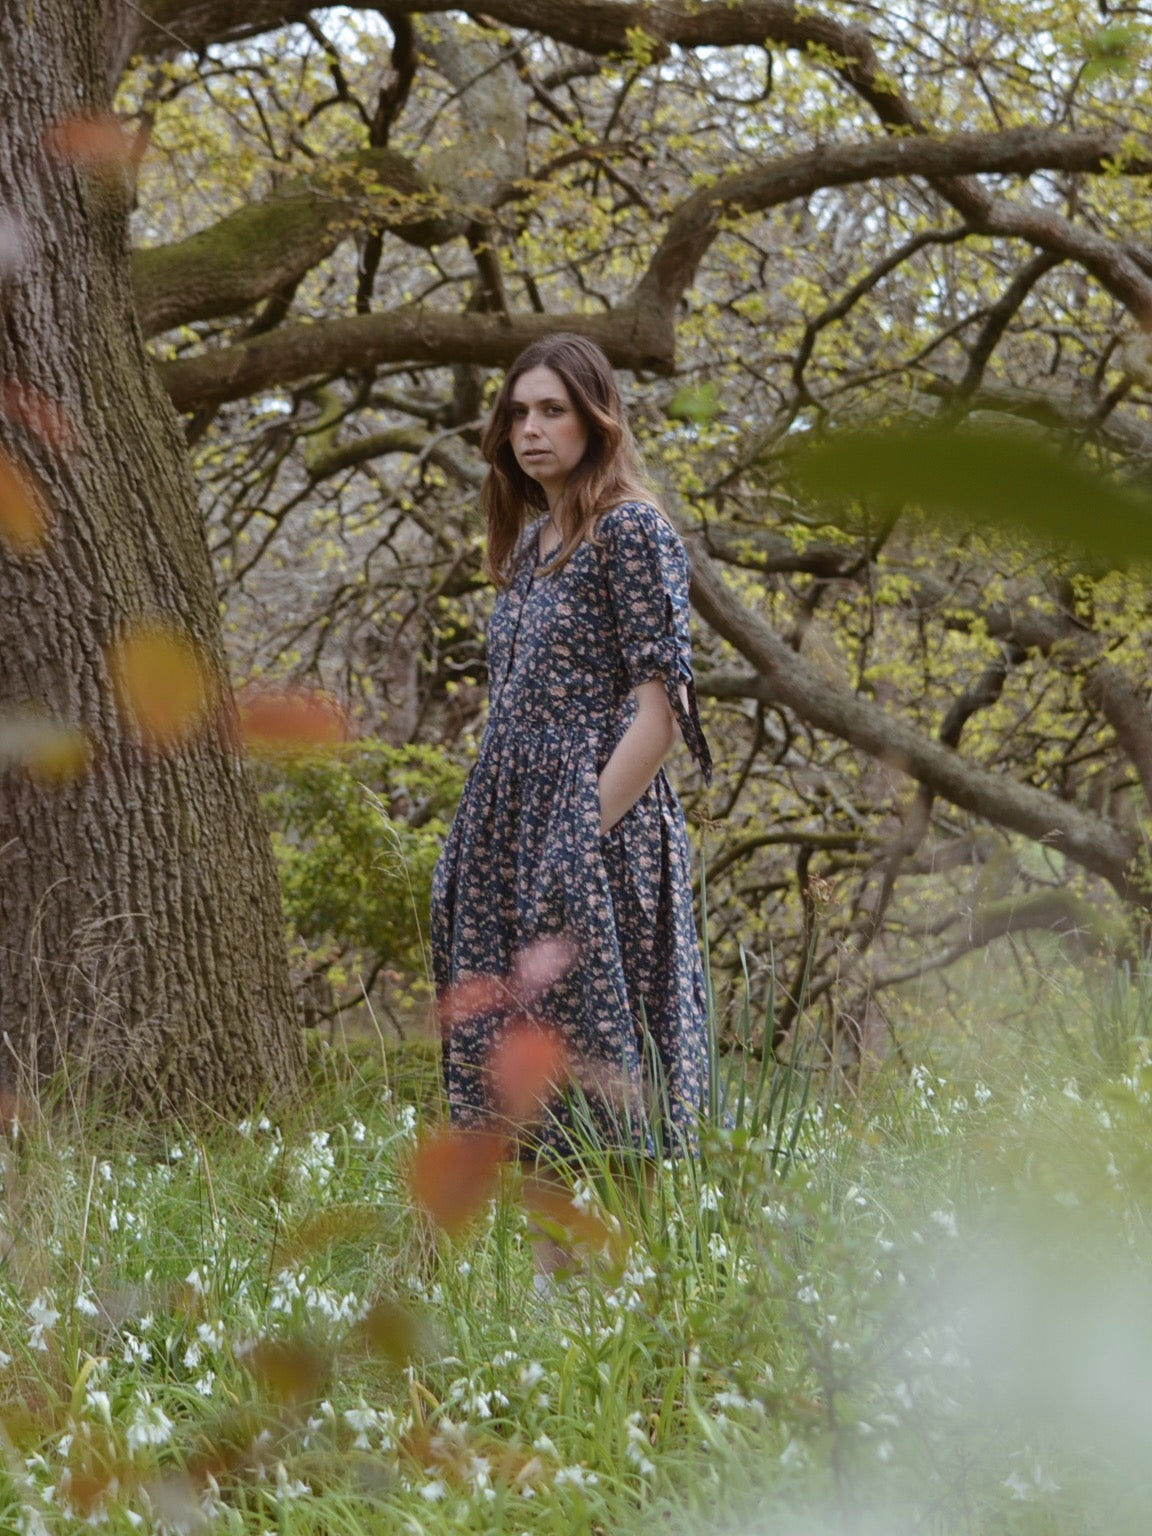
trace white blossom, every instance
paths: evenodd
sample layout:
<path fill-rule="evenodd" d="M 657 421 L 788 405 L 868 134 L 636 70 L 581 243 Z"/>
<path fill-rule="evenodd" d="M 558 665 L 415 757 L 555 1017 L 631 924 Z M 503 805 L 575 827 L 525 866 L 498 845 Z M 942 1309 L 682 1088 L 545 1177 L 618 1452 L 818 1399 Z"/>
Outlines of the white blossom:
<path fill-rule="evenodd" d="M 173 1422 L 158 1404 L 153 1403 L 150 1395 L 146 1390 L 141 1393 L 127 1427 L 126 1440 L 129 1450 L 165 1444 L 170 1438 L 174 1427 Z"/>
<path fill-rule="evenodd" d="M 30 1349 L 47 1350 L 45 1334 L 54 1328 L 59 1319 L 60 1314 L 53 1304 L 53 1300 L 49 1292 L 40 1292 L 26 1309 L 30 1323 L 28 1342 Z"/>

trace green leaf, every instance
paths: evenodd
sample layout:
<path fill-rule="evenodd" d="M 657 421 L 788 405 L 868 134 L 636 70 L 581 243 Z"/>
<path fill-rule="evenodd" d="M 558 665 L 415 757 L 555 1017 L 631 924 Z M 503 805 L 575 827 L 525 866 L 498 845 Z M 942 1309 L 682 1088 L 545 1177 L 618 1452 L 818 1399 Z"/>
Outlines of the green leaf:
<path fill-rule="evenodd" d="M 1088 42 L 1087 59 L 1082 78 L 1086 83 L 1108 74 L 1131 76 L 1135 71 L 1145 36 L 1140 28 L 1131 24 L 1115 23 L 1099 29 Z"/>
<path fill-rule="evenodd" d="M 1072 546 L 1095 560 L 1121 567 L 1152 559 L 1152 499 L 1119 485 L 1025 434 L 929 426 L 916 428 L 838 433 L 796 453 L 793 478 L 802 492 L 816 499 L 874 500 L 892 506 L 917 505 L 931 516 L 973 522 L 996 522 L 1046 542 Z"/>
<path fill-rule="evenodd" d="M 670 419 L 689 420 L 699 427 L 706 426 L 710 420 L 722 413 L 723 407 L 719 400 L 718 386 L 710 380 L 698 386 L 683 386 L 673 397 L 667 408 L 666 414 Z"/>

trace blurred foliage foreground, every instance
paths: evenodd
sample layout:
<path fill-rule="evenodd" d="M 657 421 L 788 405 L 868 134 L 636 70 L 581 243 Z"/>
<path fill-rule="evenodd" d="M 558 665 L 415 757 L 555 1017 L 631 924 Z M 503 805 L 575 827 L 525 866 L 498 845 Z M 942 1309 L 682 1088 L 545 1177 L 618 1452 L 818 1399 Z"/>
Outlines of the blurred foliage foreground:
<path fill-rule="evenodd" d="M 437 1137 L 423 1128 L 420 1047 L 379 1055 L 315 1043 L 314 1092 L 296 1119 L 257 1118 L 197 1141 L 173 1132 L 6 1105 L 0 1276 L 0 1528 L 17 1531 L 344 1533 L 378 1530 L 531 1533 L 685 1531 L 824 1533 L 1126 1533 L 1146 1530 L 1152 1414 L 1152 1245 L 1149 1240 L 1152 978 L 1118 971 L 1091 991 L 1070 982 L 1011 1032 L 994 1009 L 950 1061 L 915 1059 L 898 1075 L 888 1067 L 850 1097 L 801 1066 L 766 1085 L 730 1076 L 701 1155 L 634 1181 L 594 1160 L 530 1217 L 525 1182 L 510 1171 L 444 1232 L 434 1224 Z M 567 1242 L 573 1266 L 548 1295 L 533 1287 L 531 1245 L 541 1229 Z"/>

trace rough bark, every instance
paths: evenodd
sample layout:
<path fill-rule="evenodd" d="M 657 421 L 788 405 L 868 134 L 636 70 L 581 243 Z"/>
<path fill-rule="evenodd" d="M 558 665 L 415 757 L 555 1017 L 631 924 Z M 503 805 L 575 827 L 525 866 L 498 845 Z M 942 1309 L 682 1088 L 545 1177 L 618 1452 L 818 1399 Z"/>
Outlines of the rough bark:
<path fill-rule="evenodd" d="M 1114 730 L 1121 747 L 1136 769 L 1147 804 L 1152 808 L 1152 711 L 1149 707 L 1146 689 L 1136 684 L 1122 668 L 1110 663 L 1099 663 L 1089 674 L 1085 689 L 1086 696 L 1091 704 L 1098 709 Z"/>
<path fill-rule="evenodd" d="M 257 800 L 226 723 L 228 691 L 210 566 L 175 417 L 149 366 L 134 312 L 127 241 L 128 190 L 118 171 L 91 174 L 47 155 L 43 135 L 53 121 L 107 109 L 103 55 L 109 9 L 98 0 L 40 0 L 0 12 L 0 200 L 20 228 L 22 250 L 4 285 L 0 327 L 0 376 L 58 401 L 72 419 L 80 446 L 70 454 L 54 450 L 10 418 L 0 418 L 0 443 L 42 480 L 51 511 L 48 540 L 24 555 L 0 543 L 0 713 L 35 706 L 86 732 L 94 750 L 88 771 L 53 785 L 9 766 L 0 796 L 0 1088 L 33 1089 L 64 1068 L 71 1084 L 89 1073 L 151 1114 L 222 1115 L 289 1089 L 303 1060 L 287 972 L 276 878 Z M 106 649 L 140 620 L 167 625 L 199 648 L 221 716 L 174 751 L 150 750 L 118 708 Z"/>

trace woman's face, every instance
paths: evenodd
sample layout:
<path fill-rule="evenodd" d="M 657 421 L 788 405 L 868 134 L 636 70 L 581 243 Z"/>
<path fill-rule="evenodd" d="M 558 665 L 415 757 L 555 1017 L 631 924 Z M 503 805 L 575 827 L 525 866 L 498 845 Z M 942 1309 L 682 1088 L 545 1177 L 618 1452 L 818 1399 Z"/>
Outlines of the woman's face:
<path fill-rule="evenodd" d="M 544 491 L 550 508 L 554 507 L 571 473 L 580 463 L 587 448 L 589 433 L 561 378 L 549 367 L 539 366 L 522 374 L 516 381 L 511 394 L 509 442 L 518 464 L 525 474 L 539 483 Z"/>

